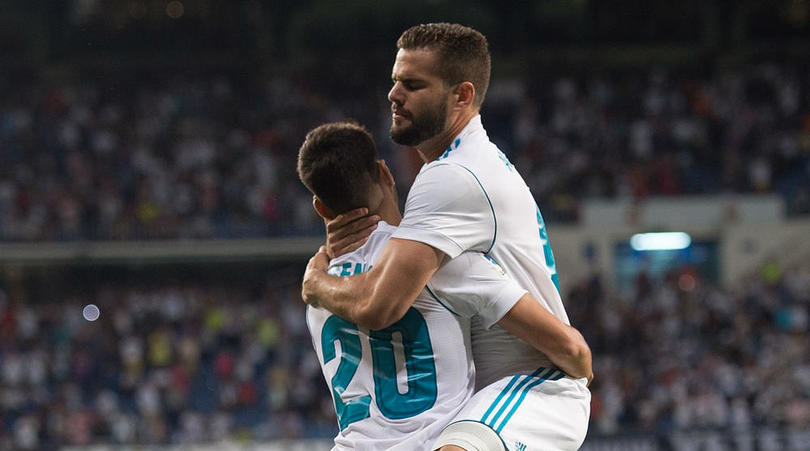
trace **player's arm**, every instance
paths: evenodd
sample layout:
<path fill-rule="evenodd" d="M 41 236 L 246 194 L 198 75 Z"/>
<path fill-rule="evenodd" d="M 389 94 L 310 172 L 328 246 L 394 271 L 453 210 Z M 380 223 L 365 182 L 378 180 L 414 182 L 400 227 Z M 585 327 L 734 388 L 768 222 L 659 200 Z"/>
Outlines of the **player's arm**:
<path fill-rule="evenodd" d="M 558 367 L 570 376 L 577 378 L 587 378 L 589 384 L 593 377 L 591 351 L 584 338 L 578 330 L 564 323 L 535 300 L 528 292 L 498 321 L 499 325 L 511 333 L 542 352 Z"/>
<path fill-rule="evenodd" d="M 331 276 L 326 272 L 329 260 L 324 246 L 311 258 L 305 272 L 302 287 L 302 298 L 307 304 L 327 309 L 338 316 L 359 326 L 375 330 L 385 328 L 400 319 L 405 314 L 429 279 L 440 266 L 445 254 L 430 246 L 416 241 L 392 238 L 386 245 L 381 256 L 372 269 L 364 273 L 347 277 Z"/>
<path fill-rule="evenodd" d="M 302 297 L 308 304 L 323 307 L 346 320 L 371 329 L 385 328 L 402 317 L 446 257 L 454 258 L 465 250 L 490 247 L 494 236 L 494 217 L 489 201 L 477 180 L 468 170 L 452 165 L 440 165 L 421 172 L 409 193 L 405 216 L 398 230 L 388 242 L 381 256 L 371 270 L 359 275 L 340 278 L 329 276 L 326 272 L 326 252 L 310 261 L 302 286 Z M 333 234 L 328 227 L 329 255 L 334 256 L 358 246 L 366 232 L 366 224 L 356 219 L 362 212 L 346 212 L 344 221 L 332 224 Z M 345 224 L 355 224 L 343 232 L 336 232 Z M 464 227 L 471 224 L 476 227 Z"/>
<path fill-rule="evenodd" d="M 560 320 L 513 280 L 509 278 L 497 263 L 477 252 L 467 252 L 454 259 L 447 261 L 429 282 L 428 287 L 439 299 L 455 313 L 464 317 L 478 316 L 483 327 L 489 328 L 496 323 L 545 355 L 557 366 L 572 377 L 592 377 L 590 349 L 580 333 Z"/>

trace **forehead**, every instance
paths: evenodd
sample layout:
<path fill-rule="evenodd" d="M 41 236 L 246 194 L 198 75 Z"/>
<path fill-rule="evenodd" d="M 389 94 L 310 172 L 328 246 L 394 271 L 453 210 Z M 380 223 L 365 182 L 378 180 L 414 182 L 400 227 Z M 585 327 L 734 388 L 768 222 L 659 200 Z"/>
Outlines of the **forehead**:
<path fill-rule="evenodd" d="M 396 79 L 405 78 L 418 78 L 422 79 L 439 78 L 436 67 L 438 56 L 436 51 L 424 48 L 417 49 L 399 49 L 396 56 L 392 71 L 392 78 Z"/>

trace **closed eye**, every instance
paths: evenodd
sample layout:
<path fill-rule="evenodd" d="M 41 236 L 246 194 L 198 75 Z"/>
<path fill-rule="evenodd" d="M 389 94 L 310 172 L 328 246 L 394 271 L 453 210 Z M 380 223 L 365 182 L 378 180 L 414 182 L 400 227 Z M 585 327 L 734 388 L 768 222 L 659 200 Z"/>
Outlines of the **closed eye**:
<path fill-rule="evenodd" d="M 406 91 L 416 91 L 427 87 L 427 83 L 421 80 L 413 79 L 392 79 L 395 85 L 398 81 Z"/>

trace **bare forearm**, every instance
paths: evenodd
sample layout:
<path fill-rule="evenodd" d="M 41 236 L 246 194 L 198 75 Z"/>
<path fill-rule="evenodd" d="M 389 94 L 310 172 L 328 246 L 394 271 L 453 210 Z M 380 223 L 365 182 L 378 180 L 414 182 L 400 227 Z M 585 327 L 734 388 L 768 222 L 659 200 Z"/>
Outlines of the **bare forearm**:
<path fill-rule="evenodd" d="M 585 377 L 592 378 L 592 371 L 591 352 L 583 336 L 574 328 L 564 323 L 546 309 L 527 293 L 513 307 L 498 323 L 502 327 L 543 353 L 558 367 L 570 376 L 578 378 Z"/>
<path fill-rule="evenodd" d="M 416 243 L 392 239 L 375 267 L 367 272 L 347 277 L 335 277 L 327 273 L 328 258 L 324 247 L 310 261 L 305 272 L 302 288 L 302 298 L 308 304 L 327 309 L 338 316 L 359 326 L 377 330 L 388 326 L 401 318 L 410 307 L 425 284 L 438 267 L 441 255 L 428 246 Z"/>
<path fill-rule="evenodd" d="M 553 351 L 547 354 L 550 360 L 567 374 L 572 377 L 579 378 L 586 377 L 590 379 L 592 376 L 592 357 L 590 349 L 581 333 L 571 326 L 566 326 L 568 338 L 561 342 L 560 346 L 555 346 Z"/>
<path fill-rule="evenodd" d="M 407 289 L 394 292 L 389 288 L 385 282 L 379 282 L 377 277 L 370 277 L 369 272 L 349 277 L 340 277 L 332 276 L 323 271 L 312 271 L 308 270 L 302 285 L 302 294 L 304 301 L 310 305 L 326 309 L 343 319 L 359 326 L 374 330 L 385 328 L 401 318 L 413 302 L 417 294 L 411 295 Z"/>
<path fill-rule="evenodd" d="M 363 300 L 369 297 L 361 292 L 362 284 L 357 284 L 355 278 L 335 277 L 322 270 L 307 268 L 302 286 L 302 297 L 307 304 L 328 310 L 343 319 L 359 325 L 361 319 L 358 314 L 363 311 Z"/>

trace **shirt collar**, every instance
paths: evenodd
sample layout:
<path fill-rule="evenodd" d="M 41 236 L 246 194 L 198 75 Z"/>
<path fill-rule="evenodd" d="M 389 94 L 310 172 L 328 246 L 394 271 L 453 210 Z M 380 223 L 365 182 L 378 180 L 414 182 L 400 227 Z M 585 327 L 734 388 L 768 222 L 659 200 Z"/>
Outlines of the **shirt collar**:
<path fill-rule="evenodd" d="M 458 140 L 464 141 L 466 137 L 478 132 L 485 132 L 482 123 L 481 116 L 482 115 L 478 114 L 470 119 L 468 123 L 462 130 L 459 134 L 453 141 L 454 143 Z"/>

